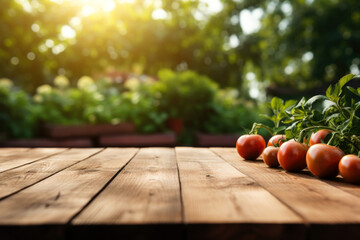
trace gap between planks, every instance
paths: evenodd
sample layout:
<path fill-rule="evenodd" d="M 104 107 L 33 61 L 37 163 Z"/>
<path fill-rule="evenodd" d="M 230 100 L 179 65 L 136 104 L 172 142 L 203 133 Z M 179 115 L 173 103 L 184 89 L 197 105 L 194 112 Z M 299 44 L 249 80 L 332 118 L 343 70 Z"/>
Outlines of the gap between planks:
<path fill-rule="evenodd" d="M 72 221 L 78 216 L 79 216 L 81 212 L 89 206 L 107 187 L 115 178 L 129 163 L 137 154 L 139 151 L 139 149 L 133 148 L 127 148 L 124 150 L 129 151 L 133 150 L 134 152 L 135 153 L 131 154 L 133 156 L 128 157 L 128 159 L 122 162 L 122 163 L 119 167 L 118 165 L 119 170 L 113 175 L 109 181 L 107 181 L 105 185 L 92 197 L 91 198 L 85 205 L 70 218 L 67 223 L 69 225 L 71 225 Z M 115 148 L 111 148 L 112 150 Z"/>

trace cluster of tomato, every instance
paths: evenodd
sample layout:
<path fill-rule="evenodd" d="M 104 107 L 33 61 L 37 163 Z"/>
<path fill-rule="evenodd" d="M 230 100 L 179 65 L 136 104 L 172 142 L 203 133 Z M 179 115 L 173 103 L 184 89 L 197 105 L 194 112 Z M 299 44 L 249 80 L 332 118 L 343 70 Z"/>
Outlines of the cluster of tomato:
<path fill-rule="evenodd" d="M 339 148 L 325 144 L 323 142 L 326 136 L 332 131 L 323 129 L 313 134 L 312 134 L 308 145 L 306 139 L 303 144 L 294 140 L 285 141 L 285 135 L 276 135 L 271 138 L 266 146 L 264 138 L 260 135 L 244 135 L 239 138 L 236 143 L 237 150 L 240 156 L 248 160 L 253 160 L 258 158 L 261 154 L 265 163 L 270 167 L 276 167 L 280 166 L 287 171 L 300 171 L 307 167 L 314 176 L 327 179 L 336 177 L 340 171 L 340 173 L 346 181 L 351 183 L 360 184 L 360 157 L 353 155 L 347 155 Z"/>

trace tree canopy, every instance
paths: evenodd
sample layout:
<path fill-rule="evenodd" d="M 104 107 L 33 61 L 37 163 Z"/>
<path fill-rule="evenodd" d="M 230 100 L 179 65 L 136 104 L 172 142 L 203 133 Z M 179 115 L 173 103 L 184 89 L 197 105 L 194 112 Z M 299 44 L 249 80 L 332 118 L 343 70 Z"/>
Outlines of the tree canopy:
<path fill-rule="evenodd" d="M 215 80 L 222 86 L 234 86 L 240 89 L 246 85 L 248 77 L 268 85 L 274 85 L 303 90 L 320 86 L 328 83 L 351 71 L 358 74 L 360 63 L 360 1 L 356 0 L 235 0 L 231 1 L 181 0 L 157 0 L 151 1 L 129 0 L 108 0 L 104 1 L 86 0 L 73 1 L 67 0 L 3 0 L 0 12 L 0 76 L 10 78 L 30 90 L 53 79 L 57 75 L 64 75 L 72 79 L 76 79 L 83 75 L 91 75 L 111 69 L 155 75 L 159 69 L 166 67 L 177 70 L 192 69 Z M 208 7 L 216 2 L 215 10 Z M 256 24 L 250 31 L 249 26 Z"/>

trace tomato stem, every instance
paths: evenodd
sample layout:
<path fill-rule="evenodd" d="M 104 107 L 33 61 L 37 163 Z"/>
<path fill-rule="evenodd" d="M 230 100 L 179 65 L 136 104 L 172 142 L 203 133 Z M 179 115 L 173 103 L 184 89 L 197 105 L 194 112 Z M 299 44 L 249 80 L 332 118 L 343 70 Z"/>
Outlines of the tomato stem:
<path fill-rule="evenodd" d="M 309 127 L 302 129 L 300 133 L 298 138 L 298 142 L 301 142 L 304 137 L 305 133 L 311 130 L 316 129 L 327 129 L 331 130 L 335 132 L 336 130 L 330 127 L 324 126 L 312 126 L 310 127 Z"/>
<path fill-rule="evenodd" d="M 261 128 L 265 129 L 272 135 L 273 135 L 273 131 L 268 127 L 262 124 L 258 123 L 254 123 L 250 132 L 248 133 L 251 134 L 257 134 L 257 130 Z"/>

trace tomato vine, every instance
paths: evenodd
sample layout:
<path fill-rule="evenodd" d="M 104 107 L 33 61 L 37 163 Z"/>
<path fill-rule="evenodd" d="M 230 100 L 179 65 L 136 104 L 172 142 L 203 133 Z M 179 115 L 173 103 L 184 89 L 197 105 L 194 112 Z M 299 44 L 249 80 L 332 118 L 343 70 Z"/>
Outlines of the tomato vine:
<path fill-rule="evenodd" d="M 302 98 L 300 101 L 292 100 L 285 101 L 275 96 L 268 105 L 272 112 L 270 116 L 266 115 L 264 116 L 272 122 L 273 126 L 255 123 L 250 133 L 255 135 L 260 127 L 269 131 L 272 135 L 277 134 L 285 134 L 287 139 L 294 139 L 299 142 L 303 142 L 305 138 L 310 140 L 311 134 L 321 129 L 327 129 L 333 131 L 324 141 L 325 143 L 339 148 L 348 154 L 354 154 L 360 156 L 360 88 L 356 89 L 347 85 L 350 81 L 359 80 L 360 75 L 348 74 L 340 79 L 337 83 L 328 87 L 325 95 L 317 95 L 308 99 Z"/>

